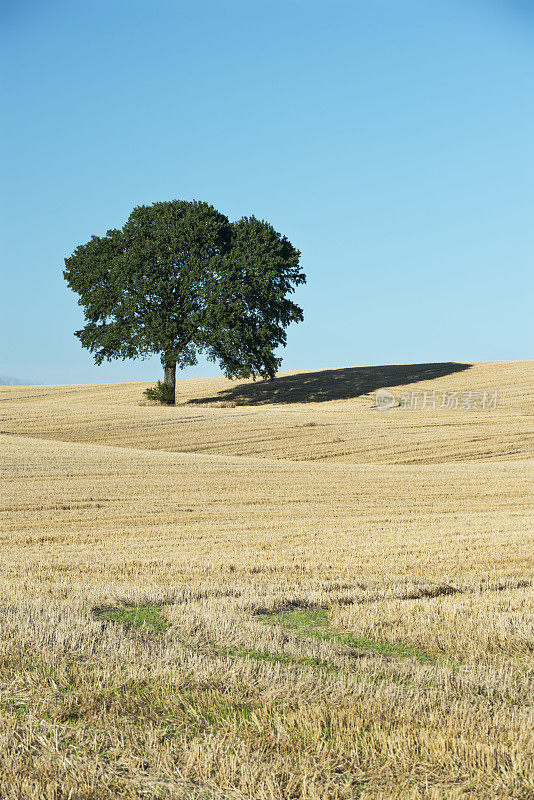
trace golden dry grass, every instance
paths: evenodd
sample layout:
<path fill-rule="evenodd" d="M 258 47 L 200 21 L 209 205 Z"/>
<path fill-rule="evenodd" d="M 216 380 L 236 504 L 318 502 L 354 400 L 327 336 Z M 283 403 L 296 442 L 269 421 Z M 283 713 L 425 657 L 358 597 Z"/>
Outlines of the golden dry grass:
<path fill-rule="evenodd" d="M 146 383 L 56 387 L 0 387 L 0 431 L 43 438 L 141 448 L 312 461 L 335 461 L 356 463 L 419 464 L 470 459 L 513 459 L 531 456 L 534 449 L 534 362 L 484 362 L 472 364 L 426 365 L 357 368 L 301 373 L 283 373 L 273 383 L 243 382 L 232 384 L 222 378 L 180 380 L 177 390 L 178 404 L 174 409 L 143 404 L 142 392 Z M 399 408 L 380 414 L 373 409 L 375 389 L 395 386 L 398 394 L 404 391 L 464 391 L 496 388 L 501 391 L 496 411 L 410 411 Z M 233 407 L 220 408 L 222 403 L 238 403 Z"/>
<path fill-rule="evenodd" d="M 533 746 L 532 494 L 533 386 L 531 361 L 464 365 L 419 365 L 285 374 L 272 385 L 214 379 L 180 381 L 175 409 L 141 404 L 144 384 L 0 388 L 1 493 L 0 798 L 241 798 L 249 800 L 322 800 L 326 798 L 525 798 L 534 797 Z M 501 390 L 496 411 L 392 409 L 382 413 L 373 408 L 373 392 L 382 385 L 400 391 Z M 142 627 L 119 622 L 145 618 Z"/>

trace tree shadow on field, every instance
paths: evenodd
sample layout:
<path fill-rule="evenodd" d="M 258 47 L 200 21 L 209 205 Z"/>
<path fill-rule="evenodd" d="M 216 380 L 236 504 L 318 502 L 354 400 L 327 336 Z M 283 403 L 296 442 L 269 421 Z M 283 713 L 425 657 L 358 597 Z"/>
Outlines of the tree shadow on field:
<path fill-rule="evenodd" d="M 376 391 L 381 388 L 396 387 L 421 381 L 428 381 L 451 374 L 469 369 L 472 364 L 453 362 L 419 364 L 358 367 L 324 370 L 279 377 L 272 381 L 260 381 L 238 384 L 222 391 L 213 396 L 189 400 L 187 404 L 201 405 L 216 402 L 232 402 L 238 405 L 258 405 L 267 404 L 321 402 L 353 398 Z"/>

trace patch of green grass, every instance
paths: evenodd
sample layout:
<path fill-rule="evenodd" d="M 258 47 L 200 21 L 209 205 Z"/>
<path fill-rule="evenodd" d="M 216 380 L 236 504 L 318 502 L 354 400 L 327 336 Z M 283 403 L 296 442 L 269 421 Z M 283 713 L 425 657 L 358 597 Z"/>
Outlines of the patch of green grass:
<path fill-rule="evenodd" d="M 99 608 L 94 610 L 94 616 L 98 619 L 107 621 L 120 623 L 127 628 L 144 628 L 152 630 L 159 633 L 164 632 L 168 629 L 169 625 L 167 621 L 161 614 L 161 606 L 157 605 L 140 605 L 136 606 L 116 607 L 110 606 Z"/>
<path fill-rule="evenodd" d="M 407 657 L 425 663 L 435 662 L 436 658 L 431 654 L 417 648 L 399 643 L 394 643 L 383 640 L 374 640 L 360 637 L 356 637 L 349 633 L 344 633 L 328 632 L 324 637 L 343 645 L 357 648 L 361 650 L 399 657 Z"/>
<path fill-rule="evenodd" d="M 280 654 L 269 651 L 246 648 L 243 646 L 225 645 L 221 645 L 214 643 L 210 643 L 211 649 L 219 654 L 242 658 L 246 660 L 253 660 L 275 664 L 278 663 L 305 666 L 325 671 L 338 673 L 341 670 L 332 663 L 317 659 L 302 657 L 298 658 L 285 654 Z"/>
<path fill-rule="evenodd" d="M 308 668 L 321 672 L 335 675 L 346 674 L 346 670 L 330 661 L 326 661 L 314 658 L 298 657 L 261 650 L 245 648 L 244 646 L 222 645 L 210 641 L 209 646 L 210 650 L 218 655 L 223 655 L 274 664 L 294 665 Z M 360 671 L 347 673 L 357 680 L 370 682 L 379 685 L 385 681 L 402 685 L 410 685 L 414 682 L 407 676 L 398 676 L 374 670 L 372 674 Z"/>
<path fill-rule="evenodd" d="M 311 609 L 297 608 L 273 613 L 263 613 L 256 615 L 262 622 L 272 625 L 277 624 L 301 636 L 307 636 L 331 642 L 340 646 L 390 656 L 410 658 L 425 663 L 436 662 L 436 658 L 430 654 L 410 646 L 390 642 L 357 637 L 350 633 L 338 632 L 328 627 L 328 608 Z M 108 606 L 94 610 L 94 614 L 97 619 L 119 623 L 130 629 L 149 629 L 158 633 L 164 633 L 170 626 L 161 613 L 161 605 L 139 605 L 122 607 Z M 340 668 L 330 662 L 312 658 L 298 657 L 240 646 L 210 643 L 211 650 L 217 653 L 243 659 L 284 664 L 293 664 L 332 673 L 340 673 Z"/>
<path fill-rule="evenodd" d="M 332 642 L 339 645 L 356 649 L 367 652 L 375 652 L 383 655 L 412 658 L 423 663 L 435 662 L 436 658 L 431 654 L 414 647 L 382 640 L 375 640 L 335 631 L 328 627 L 328 609 L 323 608 L 315 609 L 299 609 L 269 613 L 261 613 L 256 616 L 266 624 L 277 624 L 302 636 L 308 636 Z"/>

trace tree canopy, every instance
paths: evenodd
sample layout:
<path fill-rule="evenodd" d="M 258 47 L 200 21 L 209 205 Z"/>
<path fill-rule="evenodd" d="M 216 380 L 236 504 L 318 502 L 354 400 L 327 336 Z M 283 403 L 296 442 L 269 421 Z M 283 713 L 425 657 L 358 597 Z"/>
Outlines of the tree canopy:
<path fill-rule="evenodd" d="M 65 260 L 64 276 L 70 288 L 78 294 L 87 324 L 75 334 L 92 354 L 97 364 L 116 358 L 126 359 L 160 354 L 165 380 L 174 403 L 175 369 L 195 364 L 201 351 L 218 364 L 228 377 L 261 377 L 272 380 L 282 360 L 275 355 L 276 348 L 286 343 L 286 326 L 303 319 L 302 309 L 288 298 L 295 288 L 307 280 L 299 266 L 300 252 L 267 222 L 247 216 L 231 224 L 227 217 L 205 202 L 176 200 L 135 207 L 122 229 L 109 229 L 104 237 L 94 236 Z"/>

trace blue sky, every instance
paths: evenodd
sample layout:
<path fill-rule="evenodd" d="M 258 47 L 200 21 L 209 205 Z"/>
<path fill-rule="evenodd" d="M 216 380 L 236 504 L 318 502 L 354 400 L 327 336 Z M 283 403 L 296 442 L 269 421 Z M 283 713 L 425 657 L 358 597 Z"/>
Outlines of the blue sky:
<path fill-rule="evenodd" d="M 63 259 L 91 236 L 122 225 L 135 205 L 176 198 L 207 200 L 232 219 L 251 214 L 268 220 L 300 249 L 308 283 L 295 295 L 305 312 L 305 323 L 289 328 L 283 368 L 295 369 L 460 360 L 524 359 L 532 357 L 534 281 L 534 4 L 521 0 L 332 0 L 206 0 L 202 3 L 177 0 L 91 0 L 90 4 L 49 0 L 0 1 L 0 40 L 3 108 L 1 210 L 0 374 L 42 384 L 155 379 L 160 377 L 159 360 L 114 362 L 97 367 L 72 333 L 82 324 L 82 312 L 62 277 Z M 182 375 L 217 375 L 216 366 L 203 362 Z"/>

